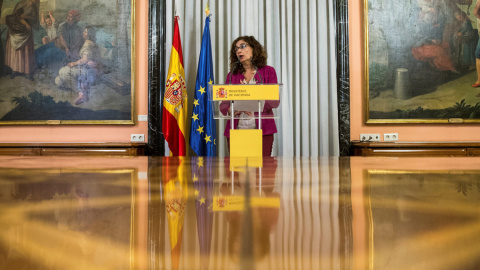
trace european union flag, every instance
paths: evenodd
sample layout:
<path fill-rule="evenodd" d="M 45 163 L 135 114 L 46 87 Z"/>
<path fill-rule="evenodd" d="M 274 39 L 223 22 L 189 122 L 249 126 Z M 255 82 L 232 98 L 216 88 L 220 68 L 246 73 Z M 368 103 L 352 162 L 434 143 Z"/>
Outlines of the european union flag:
<path fill-rule="evenodd" d="M 210 33 L 209 28 L 210 16 L 207 16 L 203 33 L 202 42 L 196 80 L 195 93 L 194 97 L 192 115 L 190 137 L 190 145 L 198 156 L 216 156 L 216 128 L 213 116 L 213 109 L 211 101 L 212 99 L 208 97 L 209 93 L 208 89 L 208 85 L 214 83 L 213 66 Z"/>

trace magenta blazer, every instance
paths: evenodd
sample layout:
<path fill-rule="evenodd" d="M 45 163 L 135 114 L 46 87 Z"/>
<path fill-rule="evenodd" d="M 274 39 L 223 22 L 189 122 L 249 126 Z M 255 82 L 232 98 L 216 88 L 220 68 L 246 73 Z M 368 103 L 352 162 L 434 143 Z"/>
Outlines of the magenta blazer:
<path fill-rule="evenodd" d="M 277 76 L 274 68 L 270 66 L 261 67 L 255 75 L 255 78 L 258 84 L 277 84 Z M 276 125 L 274 119 L 267 119 L 261 118 L 262 124 L 263 135 L 269 135 L 277 133 Z M 262 113 L 262 117 L 267 116 L 274 116 L 272 108 L 277 108 L 280 103 L 279 99 L 274 101 L 265 101 L 264 109 Z M 244 75 L 240 73 L 234 74 L 228 73 L 225 84 L 240 84 L 241 80 L 245 79 Z M 227 115 L 230 107 L 230 101 L 223 101 L 220 105 L 220 110 L 223 115 Z M 230 137 L 231 120 L 227 120 L 224 136 Z M 234 127 L 237 128 L 238 124 L 238 120 L 234 120 Z M 258 118 L 256 120 L 256 128 L 258 128 Z M 258 117 L 258 113 L 259 112 L 255 112 L 255 116 Z"/>

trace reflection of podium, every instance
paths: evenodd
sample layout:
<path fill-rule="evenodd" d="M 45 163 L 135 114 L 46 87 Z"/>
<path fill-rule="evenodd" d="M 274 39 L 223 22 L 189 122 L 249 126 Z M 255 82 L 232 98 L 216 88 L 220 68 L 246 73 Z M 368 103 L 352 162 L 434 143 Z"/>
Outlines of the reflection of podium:
<path fill-rule="evenodd" d="M 224 102 L 230 102 L 230 111 L 247 111 L 258 112 L 254 119 L 258 119 L 258 129 L 235 129 L 234 124 L 235 120 L 250 120 L 244 116 L 234 116 L 234 112 L 228 116 L 224 116 L 218 113 L 217 109 L 214 113 L 214 118 L 219 119 L 231 119 L 230 142 L 230 157 L 262 157 L 262 129 L 261 120 L 267 118 L 277 118 L 273 116 L 262 116 L 265 102 L 273 100 L 279 100 L 280 92 L 282 88 L 282 84 L 258 84 L 256 85 L 244 84 L 237 85 L 209 85 L 209 96 L 213 102 L 217 103 Z M 218 104 L 214 104 L 213 108 L 218 108 Z"/>
<path fill-rule="evenodd" d="M 246 207 L 257 208 L 267 208 L 278 211 L 280 204 L 280 196 L 274 192 L 275 182 L 277 167 L 277 160 L 272 157 L 247 157 L 232 157 L 224 159 L 225 171 L 227 175 L 230 174 L 230 181 L 225 181 L 219 185 L 220 195 L 217 191 L 213 197 L 213 211 L 245 211 Z M 264 172 L 265 184 L 262 184 L 262 173 L 264 167 Z"/>

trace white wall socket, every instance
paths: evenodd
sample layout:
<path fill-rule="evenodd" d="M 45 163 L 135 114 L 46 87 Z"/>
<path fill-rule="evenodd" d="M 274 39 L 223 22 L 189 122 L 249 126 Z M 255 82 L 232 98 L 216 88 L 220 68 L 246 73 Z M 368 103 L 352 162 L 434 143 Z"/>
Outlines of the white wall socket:
<path fill-rule="evenodd" d="M 131 134 L 131 142 L 143 142 L 145 141 L 145 137 L 144 134 Z"/>
<path fill-rule="evenodd" d="M 379 142 L 380 140 L 380 134 L 360 134 L 360 141 L 369 142 Z"/>
<path fill-rule="evenodd" d="M 384 136 L 384 141 L 398 141 L 398 133 L 385 133 Z"/>

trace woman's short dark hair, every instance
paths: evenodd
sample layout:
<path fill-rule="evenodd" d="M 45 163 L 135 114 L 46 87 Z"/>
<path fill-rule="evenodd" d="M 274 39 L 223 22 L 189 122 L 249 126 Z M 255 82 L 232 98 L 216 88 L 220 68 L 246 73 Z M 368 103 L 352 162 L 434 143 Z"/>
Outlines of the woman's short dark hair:
<path fill-rule="evenodd" d="M 267 53 L 262 45 L 252 36 L 241 36 L 234 40 L 231 46 L 230 53 L 230 71 L 233 71 L 233 74 L 236 74 L 245 72 L 243 65 L 238 61 L 235 50 L 236 43 L 241 40 L 245 41 L 253 50 L 253 65 L 257 67 L 257 68 L 261 68 L 266 65 L 267 57 L 268 57 Z"/>
<path fill-rule="evenodd" d="M 94 42 L 96 42 L 96 31 L 95 27 L 91 26 L 87 26 L 86 29 L 87 29 L 87 33 L 88 39 Z"/>

